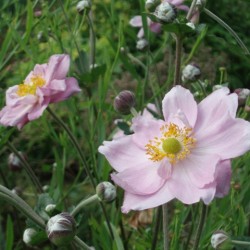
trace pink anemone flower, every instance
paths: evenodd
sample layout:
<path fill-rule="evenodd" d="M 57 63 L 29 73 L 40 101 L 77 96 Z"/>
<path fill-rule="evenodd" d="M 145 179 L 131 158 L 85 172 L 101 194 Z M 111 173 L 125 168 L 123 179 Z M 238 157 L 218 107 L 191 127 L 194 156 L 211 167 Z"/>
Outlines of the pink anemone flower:
<path fill-rule="evenodd" d="M 129 22 L 131 26 L 140 28 L 139 33 L 138 31 L 137 37 L 140 38 L 144 37 L 144 32 L 142 18 L 141 16 L 134 16 Z M 154 33 L 159 34 L 161 31 L 161 24 L 159 23 L 154 22 L 149 18 L 147 18 L 147 23 L 150 30 Z M 167 2 L 171 4 L 177 8 L 177 9 L 187 11 L 189 10 L 188 6 L 181 4 L 185 1 L 183 0 L 165 0 L 162 2 Z"/>
<path fill-rule="evenodd" d="M 104 141 L 103 145 L 99 147 L 99 152 L 105 156 L 116 172 L 111 175 L 114 182 L 125 190 L 122 211 L 126 213 L 131 210 L 143 210 L 161 205 L 175 198 L 186 204 L 191 204 L 202 200 L 207 205 L 216 197 L 222 197 L 228 193 L 230 185 L 231 170 L 230 159 L 241 155 L 250 149 L 250 123 L 242 119 L 236 118 L 236 111 L 238 106 L 236 94 L 229 94 L 228 88 L 222 88 L 216 91 L 197 104 L 190 91 L 180 86 L 176 86 L 166 94 L 162 102 L 162 108 L 164 120 L 154 119 L 140 115 L 133 118 L 131 127 L 135 134 L 124 136 L 112 141 Z"/>
<path fill-rule="evenodd" d="M 61 54 L 63 55 L 55 55 L 51 56 L 47 64 L 36 64 L 32 72 L 31 71 L 22 84 L 16 85 L 9 88 L 6 93 L 6 105 L 0 112 L 0 123 L 5 126 L 17 126 L 19 130 L 27 123 L 40 117 L 49 104 L 65 100 L 73 94 L 81 91 L 75 78 L 71 77 L 66 77 L 70 64 L 70 59 L 69 55 Z"/>

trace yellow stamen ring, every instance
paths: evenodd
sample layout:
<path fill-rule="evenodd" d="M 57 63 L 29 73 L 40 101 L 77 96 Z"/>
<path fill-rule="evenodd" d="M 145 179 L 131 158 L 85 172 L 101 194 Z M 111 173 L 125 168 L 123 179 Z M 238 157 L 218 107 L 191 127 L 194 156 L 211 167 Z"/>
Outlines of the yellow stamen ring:
<path fill-rule="evenodd" d="M 150 160 L 155 161 L 153 162 L 160 161 L 167 156 L 171 164 L 175 163 L 179 160 L 186 158 L 190 153 L 190 149 L 194 147 L 196 139 L 191 136 L 192 129 L 187 127 L 179 128 L 175 123 L 171 123 L 161 127 L 162 134 L 161 138 L 156 137 L 152 140 L 150 140 L 148 144 L 145 145 L 146 150 L 146 154 L 148 155 Z"/>

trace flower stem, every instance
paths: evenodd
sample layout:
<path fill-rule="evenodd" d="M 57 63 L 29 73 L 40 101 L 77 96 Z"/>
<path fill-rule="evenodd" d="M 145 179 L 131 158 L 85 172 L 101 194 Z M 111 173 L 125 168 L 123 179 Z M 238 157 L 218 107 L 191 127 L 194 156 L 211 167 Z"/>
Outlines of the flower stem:
<path fill-rule="evenodd" d="M 197 250 L 199 246 L 199 243 L 201 235 L 205 220 L 207 212 L 207 206 L 203 203 L 202 202 L 201 214 L 197 230 L 196 234 L 195 241 L 194 245 L 193 250 Z"/>
<path fill-rule="evenodd" d="M 81 201 L 74 209 L 71 213 L 72 216 L 75 216 L 82 208 L 91 203 L 98 200 L 99 199 L 97 194 L 94 195 L 86 199 Z"/>
<path fill-rule="evenodd" d="M 193 0 L 190 8 L 188 12 L 187 17 L 186 17 L 189 22 L 192 17 L 192 15 L 194 11 L 195 5 L 196 7 L 197 0 Z"/>
<path fill-rule="evenodd" d="M 86 172 L 94 188 L 96 184 L 91 174 L 84 156 L 79 144 L 78 143 L 73 134 L 71 131 L 61 119 L 48 107 L 47 108 L 48 111 L 51 115 L 66 132 L 68 135 L 72 143 L 77 151 L 79 155 Z M 80 168 L 80 173 L 82 172 L 82 168 Z"/>
<path fill-rule="evenodd" d="M 157 245 L 157 240 L 160 226 L 161 222 L 160 224 L 161 218 L 161 206 L 157 208 L 156 217 L 156 221 L 155 225 L 153 238 L 152 243 L 151 250 L 155 250 Z"/>
<path fill-rule="evenodd" d="M 168 250 L 168 211 L 167 204 L 168 203 L 162 205 L 163 224 L 163 234 L 164 246 L 164 250 Z"/>
<path fill-rule="evenodd" d="M 250 53 L 249 51 L 243 42 L 232 28 L 216 15 L 206 8 L 203 9 L 205 13 L 217 22 L 227 30 L 235 39 L 241 48 L 242 48 L 246 55 L 249 55 Z"/>
<path fill-rule="evenodd" d="M 43 192 L 42 186 L 39 181 L 30 165 L 29 164 L 25 159 L 25 158 L 21 156 L 17 149 L 8 141 L 6 142 L 7 146 L 18 158 L 21 162 L 24 168 L 24 169 L 30 178 L 30 179 L 36 188 L 39 194 Z"/>
<path fill-rule="evenodd" d="M 250 246 L 250 242 L 241 241 L 235 240 L 231 240 L 231 243 L 238 245 L 245 246 Z"/>
<path fill-rule="evenodd" d="M 89 62 L 90 66 L 94 67 L 95 62 L 95 58 L 96 42 L 96 38 L 94 29 L 93 24 L 93 15 L 91 10 L 87 16 L 88 21 L 90 29 L 90 55 L 89 60 L 90 60 Z"/>
<path fill-rule="evenodd" d="M 176 42 L 176 50 L 175 67 L 174 83 L 173 86 L 174 86 L 181 83 L 181 73 L 180 75 L 181 67 L 181 60 L 182 44 L 182 40 L 181 36 L 177 35 L 175 36 Z"/>
<path fill-rule="evenodd" d="M 79 238 L 80 237 L 75 236 L 74 239 L 74 241 L 80 248 L 77 249 L 86 250 L 92 250 L 94 249 L 90 247 Z"/>

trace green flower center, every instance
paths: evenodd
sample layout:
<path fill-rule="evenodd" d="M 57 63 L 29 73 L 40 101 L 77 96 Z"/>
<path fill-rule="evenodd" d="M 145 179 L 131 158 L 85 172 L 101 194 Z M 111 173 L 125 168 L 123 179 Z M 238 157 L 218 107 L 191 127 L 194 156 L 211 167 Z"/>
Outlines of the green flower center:
<path fill-rule="evenodd" d="M 178 153 L 182 150 L 182 146 L 180 142 L 175 138 L 169 138 L 165 139 L 162 143 L 162 149 L 163 149 L 165 153 L 170 154 L 176 154 Z"/>

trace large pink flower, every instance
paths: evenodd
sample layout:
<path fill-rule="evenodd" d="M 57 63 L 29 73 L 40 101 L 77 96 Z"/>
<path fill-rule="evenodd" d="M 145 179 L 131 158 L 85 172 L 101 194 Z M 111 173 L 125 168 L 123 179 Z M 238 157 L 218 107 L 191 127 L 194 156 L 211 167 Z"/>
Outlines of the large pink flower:
<path fill-rule="evenodd" d="M 125 196 L 122 211 L 127 212 L 131 210 L 141 210 L 158 206 L 175 198 L 186 204 L 191 204 L 203 200 L 205 204 L 210 203 L 214 197 L 221 197 L 227 194 L 229 189 L 231 172 L 230 159 L 241 155 L 250 149 L 250 123 L 242 119 L 236 118 L 237 105 L 237 94 L 229 94 L 228 88 L 223 88 L 214 92 L 197 105 L 190 91 L 180 86 L 176 86 L 169 92 L 165 96 L 162 103 L 164 120 L 158 120 L 139 115 L 133 119 L 132 129 L 135 133 L 112 141 L 105 141 L 98 151 L 103 154 L 117 173 L 112 174 L 113 181 L 125 190 Z"/>
<path fill-rule="evenodd" d="M 48 64 L 35 65 L 34 70 L 30 72 L 24 81 L 24 83 L 9 88 L 6 93 L 6 105 L 0 112 L 0 123 L 5 126 L 16 126 L 20 129 L 28 122 L 41 116 L 43 112 L 49 104 L 61 101 L 66 99 L 73 94 L 81 91 L 75 78 L 71 77 L 66 77 L 70 64 L 70 60 L 69 55 L 54 55 L 50 57 Z"/>

